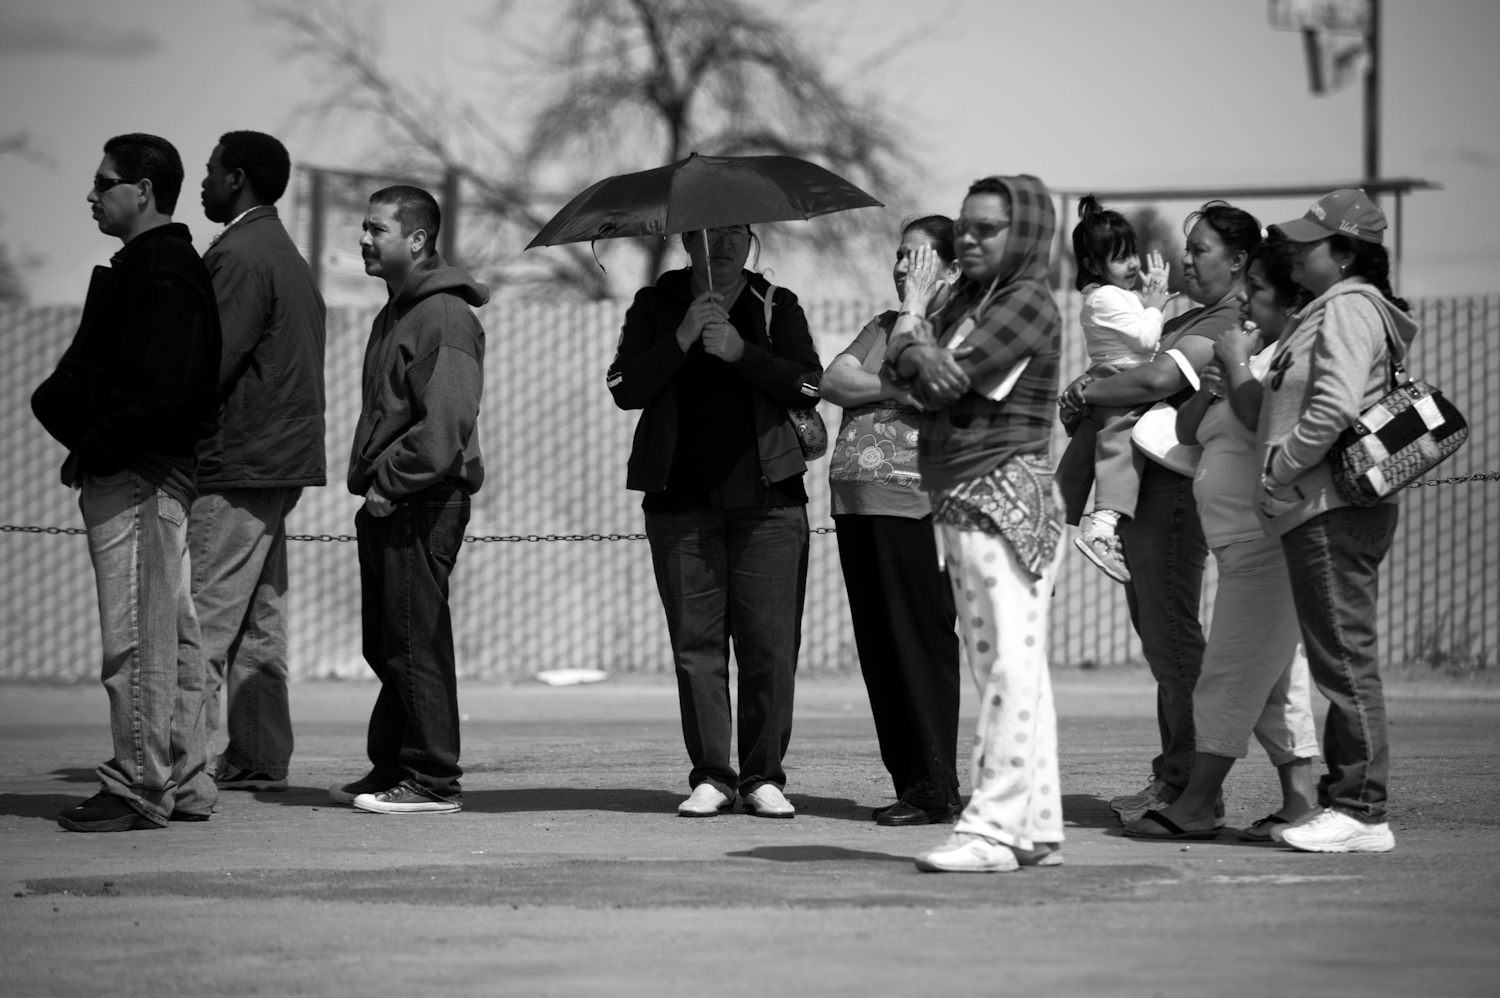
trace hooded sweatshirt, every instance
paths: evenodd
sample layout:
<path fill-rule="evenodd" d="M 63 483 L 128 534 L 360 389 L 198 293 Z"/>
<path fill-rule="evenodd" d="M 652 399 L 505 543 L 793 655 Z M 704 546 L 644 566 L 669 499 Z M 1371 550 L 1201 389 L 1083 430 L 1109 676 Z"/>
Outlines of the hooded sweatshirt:
<path fill-rule="evenodd" d="M 374 321 L 363 364 L 362 409 L 354 436 L 347 482 L 351 494 L 364 495 L 373 484 L 388 498 L 399 499 L 446 481 L 477 493 L 484 479 L 477 422 L 483 383 L 484 332 L 472 309 L 488 302 L 489 290 L 460 267 L 449 266 L 436 254 L 419 263 Z"/>
<path fill-rule="evenodd" d="M 1351 278 L 1339 282 L 1304 308 L 1294 319 L 1292 328 L 1279 338 L 1267 378 L 1257 431 L 1265 485 L 1258 509 L 1269 533 L 1278 537 L 1323 512 L 1350 504 L 1338 496 L 1327 454 L 1342 432 L 1355 424 L 1361 413 L 1391 389 L 1387 329 L 1399 343 L 1399 359 L 1404 358 L 1418 328 L 1412 319 L 1386 299 L 1379 290 L 1361 279 Z M 1396 502 L 1395 493 L 1384 501 Z"/>
<path fill-rule="evenodd" d="M 963 286 L 932 324 L 923 323 L 916 332 L 894 337 L 887 350 L 887 376 L 892 377 L 895 361 L 904 349 L 931 338 L 942 345 L 976 306 L 975 325 L 962 342 L 973 351 L 956 362 L 970 380 L 970 390 L 949 408 L 924 412 L 919 430 L 917 462 L 925 490 L 932 492 L 985 476 L 1016 455 L 1046 453 L 1056 415 L 1061 325 L 1058 311 L 1047 284 L 1048 258 L 1055 228 L 1055 214 L 1050 194 L 1038 177 L 1022 175 L 997 177 L 1010 195 L 1011 224 L 995 282 L 982 287 L 971 282 Z M 987 398 L 1023 359 L 1029 362 L 1009 393 L 998 403 Z"/>

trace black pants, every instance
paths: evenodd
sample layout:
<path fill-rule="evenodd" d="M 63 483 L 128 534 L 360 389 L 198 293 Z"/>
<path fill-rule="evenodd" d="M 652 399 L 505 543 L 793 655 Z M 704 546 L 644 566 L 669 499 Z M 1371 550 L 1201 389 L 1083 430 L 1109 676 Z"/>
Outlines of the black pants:
<path fill-rule="evenodd" d="M 959 643 L 955 630 L 955 607 L 949 579 L 938 566 L 931 516 L 918 520 L 892 516 L 842 515 L 834 518 L 858 651 L 884 763 L 891 774 L 897 794 L 920 806 L 940 806 L 957 790 L 956 750 L 960 694 Z"/>
<path fill-rule="evenodd" d="M 369 721 L 367 750 L 376 775 L 393 783 L 409 779 L 434 796 L 447 797 L 459 794 L 459 717 L 456 693 L 456 664 L 447 586 L 470 515 L 470 495 L 461 488 L 438 485 L 397 501 L 395 511 L 386 517 L 373 517 L 363 509 L 355 516 L 361 577 L 361 601 L 364 657 L 382 684 Z"/>

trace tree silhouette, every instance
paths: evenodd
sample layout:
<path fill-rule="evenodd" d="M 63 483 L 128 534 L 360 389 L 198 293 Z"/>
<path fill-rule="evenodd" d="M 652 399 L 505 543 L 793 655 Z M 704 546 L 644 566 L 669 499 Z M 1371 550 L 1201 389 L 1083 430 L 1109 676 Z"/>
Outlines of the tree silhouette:
<path fill-rule="evenodd" d="M 890 116 L 874 98 L 860 98 L 830 80 L 808 46 L 785 25 L 736 0 L 576 0 L 559 6 L 545 45 L 534 53 L 509 40 L 513 12 L 503 6 L 485 27 L 497 38 L 495 59 L 511 89 L 497 108 L 481 108 L 460 94 L 404 82 L 382 66 L 382 27 L 367 5 L 281 0 L 262 7 L 287 37 L 287 55 L 311 61 L 320 69 L 322 88 L 309 109 L 321 116 L 363 114 L 375 119 L 388 142 L 381 167 L 457 173 L 465 180 L 465 259 L 496 283 L 539 294 L 596 300 L 631 291 L 640 281 L 619 288 L 584 245 L 518 253 L 527 240 L 572 195 L 605 176 L 657 167 L 695 152 L 706 155 L 786 154 L 805 158 L 831 169 L 891 204 L 902 205 L 911 169 Z M 860 254 L 888 252 L 889 222 L 877 213 L 852 212 L 780 228 L 776 241 L 845 267 Z M 671 246 L 667 240 L 633 239 L 645 282 L 655 279 Z"/>

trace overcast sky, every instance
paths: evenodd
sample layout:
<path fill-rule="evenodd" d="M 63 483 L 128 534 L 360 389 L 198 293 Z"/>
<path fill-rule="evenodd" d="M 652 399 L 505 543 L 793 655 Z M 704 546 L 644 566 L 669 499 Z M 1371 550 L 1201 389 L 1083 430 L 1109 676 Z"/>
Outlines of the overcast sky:
<path fill-rule="evenodd" d="M 992 172 L 1032 172 L 1059 189 L 1337 182 L 1361 172 L 1361 98 L 1358 85 L 1326 98 L 1308 94 L 1300 37 L 1268 28 L 1265 0 L 1053 0 L 1017 4 L 999 0 L 826 0 L 819 4 L 770 2 L 813 50 L 828 54 L 834 77 L 848 76 L 872 54 L 912 38 L 888 60 L 855 76 L 854 85 L 884 96 L 897 112 L 928 175 L 924 208 L 954 213 L 968 180 Z M 124 131 L 149 131 L 168 137 L 182 152 L 189 174 L 178 218 L 190 226 L 201 249 L 216 229 L 201 215 L 195 188 L 219 133 L 245 127 L 279 134 L 299 161 L 350 167 L 366 166 L 375 150 L 367 133 L 307 127 L 295 113 L 312 86 L 304 68 L 279 61 L 277 34 L 239 0 L 5 0 L 0 18 L 0 136 L 25 131 L 44 162 L 0 156 L 0 236 L 16 254 L 43 258 L 26 276 L 36 303 L 80 301 L 92 266 L 105 262 L 119 244 L 98 234 L 84 199 L 105 138 Z M 1403 294 L 1500 292 L 1500 3 L 1493 0 L 1385 0 L 1383 173 L 1432 179 L 1444 190 L 1415 194 L 1407 201 Z M 483 71 L 496 40 L 474 27 L 492 5 L 481 0 L 399 5 L 370 2 L 367 6 L 390 17 L 391 61 L 407 79 L 435 78 L 468 91 L 508 85 Z M 1244 204 L 1268 223 L 1302 214 L 1304 201 Z M 1180 218 L 1192 205 L 1163 204 Z M 807 286 L 794 275 L 778 278 L 793 288 Z"/>

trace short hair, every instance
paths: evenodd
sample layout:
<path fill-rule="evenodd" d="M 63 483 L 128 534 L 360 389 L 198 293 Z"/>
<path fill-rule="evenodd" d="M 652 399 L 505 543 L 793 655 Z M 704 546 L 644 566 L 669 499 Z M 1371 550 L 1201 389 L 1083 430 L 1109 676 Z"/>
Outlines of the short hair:
<path fill-rule="evenodd" d="M 1007 212 L 1013 211 L 1013 203 L 1009 189 L 998 176 L 991 176 L 976 180 L 970 186 L 967 192 L 966 197 L 978 194 L 994 194 L 1000 197 L 1006 206 Z"/>
<path fill-rule="evenodd" d="M 954 220 L 946 216 L 936 214 L 910 218 L 903 222 L 901 232 L 903 240 L 908 233 L 914 230 L 919 231 L 927 236 L 934 250 L 945 264 L 951 264 L 956 260 Z"/>
<path fill-rule="evenodd" d="M 370 196 L 369 204 L 394 205 L 396 218 L 401 228 L 401 236 L 407 236 L 417 229 L 424 229 L 427 234 L 426 253 L 435 253 L 441 222 L 441 214 L 438 204 L 431 194 L 422 189 L 407 185 L 394 185 L 379 190 Z"/>
<path fill-rule="evenodd" d="M 256 197 L 267 203 L 274 203 L 283 195 L 289 183 L 291 167 L 289 153 L 281 142 L 272 136 L 259 132 L 242 130 L 227 132 L 220 137 L 221 163 L 226 170 L 241 169 Z"/>
<path fill-rule="evenodd" d="M 1079 221 L 1072 233 L 1072 245 L 1077 268 L 1075 279 L 1075 289 L 1081 291 L 1090 284 L 1103 280 L 1106 265 L 1111 261 L 1138 255 L 1138 243 L 1136 234 L 1129 222 L 1120 212 L 1104 208 L 1091 193 L 1079 200 Z"/>
<path fill-rule="evenodd" d="M 174 212 L 184 179 L 184 169 L 178 152 L 171 143 L 160 137 L 144 133 L 128 133 L 111 138 L 103 147 L 105 155 L 110 157 L 122 177 L 131 181 L 150 180 L 157 212 L 170 215 Z"/>
<path fill-rule="evenodd" d="M 1262 243 L 1262 228 L 1258 220 L 1248 212 L 1233 206 L 1221 199 L 1208 201 L 1187 217 L 1184 223 L 1185 234 L 1200 220 L 1213 229 L 1227 248 L 1234 252 L 1253 253 Z"/>

